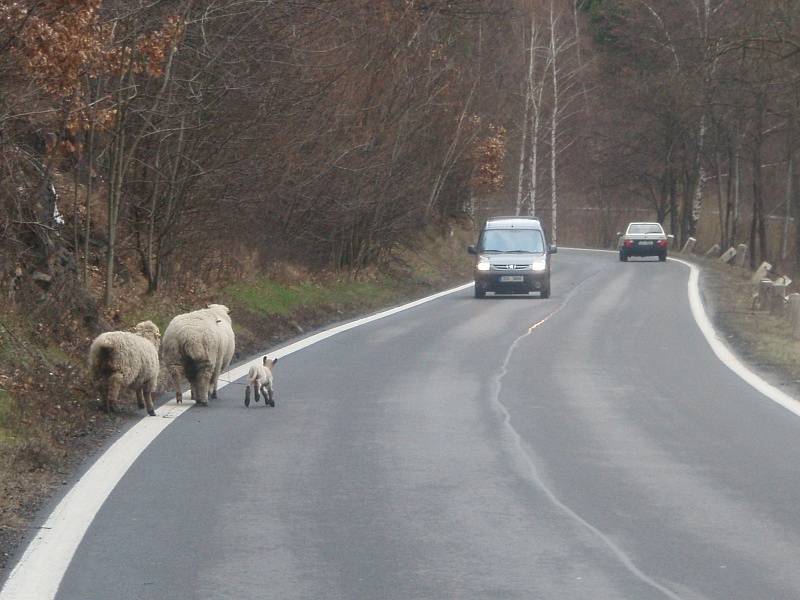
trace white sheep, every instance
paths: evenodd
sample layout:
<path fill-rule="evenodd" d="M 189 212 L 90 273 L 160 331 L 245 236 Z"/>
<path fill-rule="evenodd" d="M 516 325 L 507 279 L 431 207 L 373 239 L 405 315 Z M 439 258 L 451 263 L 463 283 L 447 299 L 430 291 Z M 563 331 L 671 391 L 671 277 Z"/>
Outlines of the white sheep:
<path fill-rule="evenodd" d="M 262 360 L 262 364 L 254 364 L 250 366 L 248 373 L 248 382 L 245 391 L 245 406 L 249 406 L 250 402 L 250 390 L 252 386 L 255 401 L 258 402 L 260 398 L 259 392 L 263 393 L 266 405 L 274 407 L 274 380 L 272 370 L 279 359 L 270 359 L 265 355 Z"/>
<path fill-rule="evenodd" d="M 182 403 L 182 393 L 180 387 L 183 375 L 189 382 L 191 387 L 191 396 L 197 403 L 206 405 L 209 398 L 217 398 L 217 381 L 220 373 L 228 367 L 233 356 L 235 348 L 235 337 L 231 324 L 228 307 L 218 304 L 211 304 L 206 308 L 176 316 L 171 321 L 165 331 L 162 344 L 162 356 L 164 364 L 171 374 L 176 391 L 176 403 Z"/>
<path fill-rule="evenodd" d="M 160 337 L 159 328 L 150 321 L 143 321 L 134 327 L 133 333 L 120 331 L 107 332 L 97 336 L 91 345 L 89 353 L 89 363 L 93 378 L 100 386 L 106 411 L 114 410 L 119 395 L 122 389 L 131 388 L 135 390 L 139 409 L 146 407 L 148 415 L 155 416 L 152 394 L 156 389 L 159 371 L 159 360 L 158 353 Z"/>

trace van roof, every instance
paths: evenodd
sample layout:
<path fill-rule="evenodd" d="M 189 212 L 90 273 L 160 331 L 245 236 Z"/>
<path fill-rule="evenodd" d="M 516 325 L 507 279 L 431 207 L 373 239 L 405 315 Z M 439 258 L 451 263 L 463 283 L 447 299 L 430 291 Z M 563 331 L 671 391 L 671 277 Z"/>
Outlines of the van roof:
<path fill-rule="evenodd" d="M 489 218 L 486 222 L 485 229 L 508 229 L 512 228 L 527 229 L 542 229 L 540 221 L 537 217 L 525 216 L 502 216 Z"/>

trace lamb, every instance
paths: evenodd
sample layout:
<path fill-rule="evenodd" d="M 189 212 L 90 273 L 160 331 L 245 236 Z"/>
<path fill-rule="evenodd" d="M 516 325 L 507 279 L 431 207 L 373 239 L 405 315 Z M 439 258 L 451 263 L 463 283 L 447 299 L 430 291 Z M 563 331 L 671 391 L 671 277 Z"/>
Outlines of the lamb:
<path fill-rule="evenodd" d="M 165 330 L 162 346 L 162 359 L 173 380 L 176 391 L 176 403 L 182 403 L 183 396 L 180 387 L 183 375 L 191 384 L 191 396 L 198 404 L 207 405 L 210 398 L 217 398 L 217 381 L 220 373 L 228 367 L 233 356 L 235 347 L 235 337 L 232 327 L 228 307 L 220 304 L 209 304 L 207 308 L 179 315 L 173 318 Z"/>
<path fill-rule="evenodd" d="M 148 415 L 155 416 L 152 393 L 156 390 L 159 371 L 159 359 L 158 354 L 160 339 L 159 329 L 152 321 L 143 321 L 134 327 L 133 332 L 115 331 L 103 333 L 95 338 L 91 345 L 89 353 L 89 363 L 93 378 L 99 384 L 104 401 L 105 410 L 109 412 L 116 409 L 116 402 L 122 389 L 131 388 L 135 390 L 139 409 L 146 407 Z"/>
<path fill-rule="evenodd" d="M 274 383 L 272 370 L 279 359 L 270 359 L 265 355 L 262 360 L 262 364 L 255 364 L 250 367 L 248 373 L 248 382 L 245 391 L 245 406 L 249 406 L 250 402 L 250 390 L 252 386 L 255 401 L 258 402 L 260 398 L 259 391 L 264 394 L 265 404 L 274 408 Z"/>

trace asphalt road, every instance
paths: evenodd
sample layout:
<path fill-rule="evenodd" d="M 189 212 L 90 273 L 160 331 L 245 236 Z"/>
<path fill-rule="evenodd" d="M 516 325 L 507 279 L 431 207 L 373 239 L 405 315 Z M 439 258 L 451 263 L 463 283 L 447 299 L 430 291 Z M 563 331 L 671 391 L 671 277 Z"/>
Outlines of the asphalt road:
<path fill-rule="evenodd" d="M 284 358 L 276 368 L 277 408 L 243 407 L 243 387 L 229 384 L 210 408 L 194 407 L 152 443 L 115 489 L 89 529 L 66 574 L 57 598 L 64 600 L 181 599 L 556 599 L 800 599 L 800 461 L 796 458 L 800 419 L 751 389 L 715 358 L 691 316 L 687 298 L 688 268 L 673 262 L 619 262 L 614 254 L 563 251 L 554 257 L 551 299 L 474 299 L 470 289 L 349 331 Z"/>

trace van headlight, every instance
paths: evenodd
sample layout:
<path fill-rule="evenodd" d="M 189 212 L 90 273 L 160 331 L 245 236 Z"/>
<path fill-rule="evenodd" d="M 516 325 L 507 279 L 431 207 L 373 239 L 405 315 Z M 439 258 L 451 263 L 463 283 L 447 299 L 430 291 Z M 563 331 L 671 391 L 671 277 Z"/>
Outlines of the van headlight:
<path fill-rule="evenodd" d="M 487 260 L 479 260 L 475 268 L 479 271 L 489 271 L 491 267 L 490 262 Z"/>
<path fill-rule="evenodd" d="M 547 266 L 546 259 L 543 259 L 539 260 L 534 260 L 530 268 L 534 271 L 539 271 L 537 272 L 545 271 Z"/>

